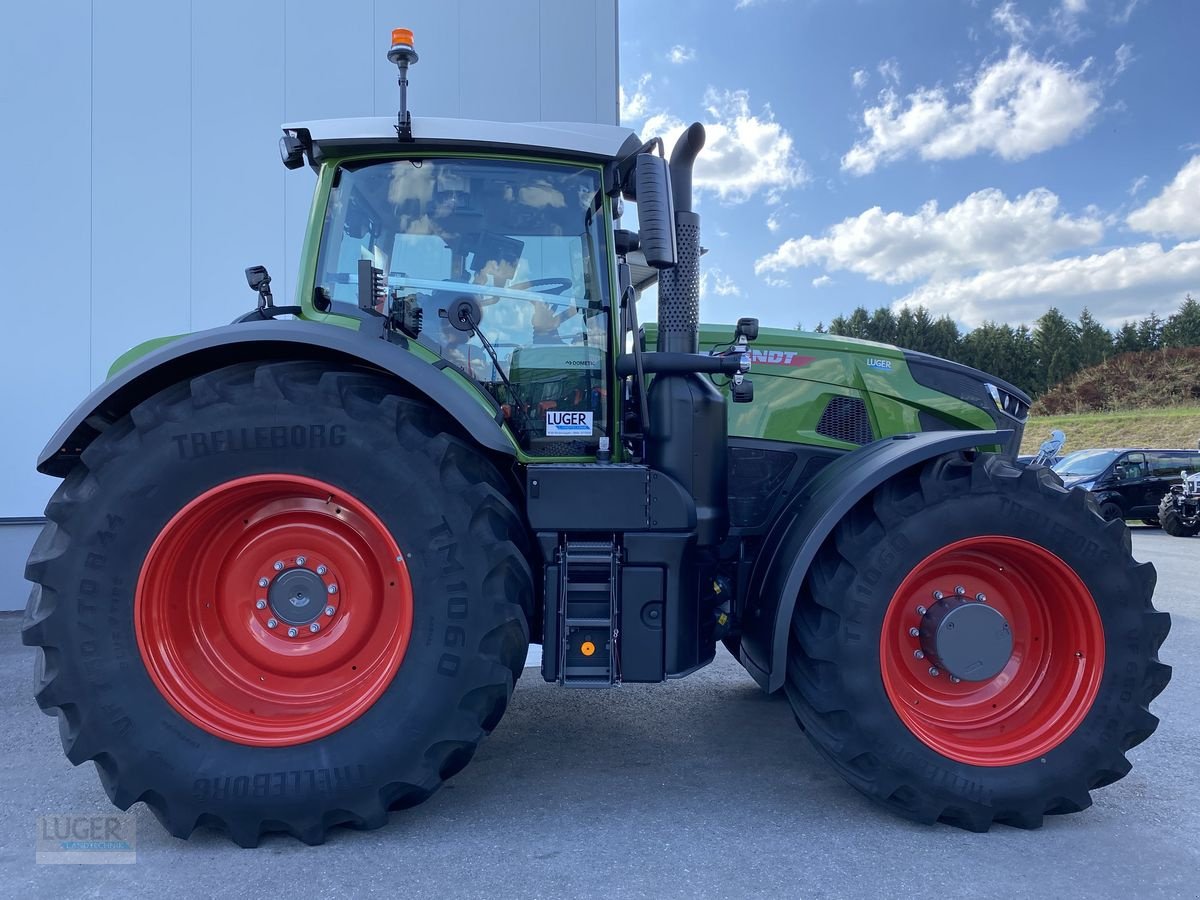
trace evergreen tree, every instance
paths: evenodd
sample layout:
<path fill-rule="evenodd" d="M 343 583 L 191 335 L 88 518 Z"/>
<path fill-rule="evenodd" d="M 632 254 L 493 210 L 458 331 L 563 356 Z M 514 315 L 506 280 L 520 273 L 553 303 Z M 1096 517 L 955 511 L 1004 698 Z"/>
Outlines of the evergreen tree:
<path fill-rule="evenodd" d="M 1112 355 L 1113 351 L 1113 337 L 1110 332 L 1096 321 L 1086 307 L 1081 312 L 1078 325 L 1079 335 L 1079 359 L 1081 367 L 1085 368 L 1099 364 Z"/>
<path fill-rule="evenodd" d="M 878 307 L 871 317 L 869 333 L 872 340 L 890 344 L 895 344 L 897 331 L 896 318 L 889 307 Z"/>
<path fill-rule="evenodd" d="M 1177 313 L 1170 316 L 1163 328 L 1162 337 L 1163 346 L 1179 348 L 1200 346 L 1200 304 L 1188 293 Z"/>
<path fill-rule="evenodd" d="M 1114 338 L 1114 351 L 1116 354 L 1141 351 L 1144 347 L 1137 326 L 1131 321 L 1125 321 Z"/>
<path fill-rule="evenodd" d="M 863 339 L 872 339 L 870 324 L 871 322 L 869 314 L 864 307 L 858 306 L 852 313 L 847 322 L 847 335 L 853 337 Z"/>
<path fill-rule="evenodd" d="M 1157 316 L 1156 312 L 1152 311 L 1149 316 L 1139 322 L 1137 330 L 1142 350 L 1158 350 L 1162 345 L 1164 323 L 1161 318 Z"/>
<path fill-rule="evenodd" d="M 1010 382 L 1032 395 L 1038 393 L 1037 380 L 1037 370 L 1036 353 L 1032 330 L 1026 325 L 1022 324 L 1015 331 L 1013 337 L 1013 361 L 1009 370 L 1012 376 L 1007 378 Z"/>
<path fill-rule="evenodd" d="M 1036 352 L 1038 371 L 1037 388 L 1039 392 L 1053 386 L 1079 368 L 1080 351 L 1078 326 L 1066 319 L 1057 308 L 1051 307 L 1037 322 L 1033 334 L 1034 348 Z"/>
<path fill-rule="evenodd" d="M 957 359 L 960 352 L 960 334 L 957 324 L 948 315 L 944 315 L 931 324 L 929 328 L 927 342 L 924 352 L 948 359 Z"/>

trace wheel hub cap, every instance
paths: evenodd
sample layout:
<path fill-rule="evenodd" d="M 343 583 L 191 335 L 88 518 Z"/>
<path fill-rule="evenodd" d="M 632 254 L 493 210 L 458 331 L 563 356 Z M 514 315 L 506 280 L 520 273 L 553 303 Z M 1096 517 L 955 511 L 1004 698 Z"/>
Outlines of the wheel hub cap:
<path fill-rule="evenodd" d="M 271 611 L 281 620 L 292 625 L 307 625 L 319 619 L 323 614 L 327 589 L 326 584 L 316 572 L 306 568 L 295 568 L 286 570 L 275 577 L 268 588 L 267 598 Z"/>
<path fill-rule="evenodd" d="M 964 681 L 979 682 L 987 681 L 1002 672 L 1012 655 L 1013 639 L 1008 621 L 997 609 L 980 602 L 952 596 L 938 601 L 925 613 L 920 626 L 920 646 L 931 662 L 952 676 Z"/>

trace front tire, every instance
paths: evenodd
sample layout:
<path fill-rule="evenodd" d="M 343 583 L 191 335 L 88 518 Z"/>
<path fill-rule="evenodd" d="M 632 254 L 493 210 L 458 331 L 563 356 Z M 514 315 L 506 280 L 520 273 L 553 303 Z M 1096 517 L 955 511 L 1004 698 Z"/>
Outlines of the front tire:
<path fill-rule="evenodd" d="M 974 831 L 986 831 L 994 821 L 1033 829 L 1048 814 L 1078 811 L 1091 804 L 1090 790 L 1116 781 L 1130 771 L 1125 752 L 1150 736 L 1158 723 L 1147 707 L 1169 680 L 1170 669 L 1156 659 L 1170 619 L 1153 608 L 1154 567 L 1133 561 L 1128 530 L 1121 522 L 1104 523 L 1085 491 L 1067 492 L 1047 469 L 1017 469 L 991 455 L 941 458 L 891 480 L 852 510 L 820 552 L 803 589 L 792 624 L 786 692 L 801 725 L 817 748 L 856 789 L 905 817 L 929 823 L 939 820 Z"/>
<path fill-rule="evenodd" d="M 388 809 L 418 804 L 464 766 L 504 712 L 527 651 L 532 582 L 525 556 L 526 535 L 501 475 L 476 449 L 457 437 L 439 410 L 400 394 L 395 383 L 375 373 L 299 362 L 237 365 L 174 386 L 144 402 L 98 437 L 48 505 L 49 520 L 30 557 L 26 575 L 34 583 L 23 629 L 23 641 L 38 648 L 36 699 L 43 709 L 58 716 L 64 749 L 73 764 L 94 759 L 104 788 L 120 809 L 143 800 L 172 834 L 185 838 L 200 824 L 223 829 L 241 846 L 254 846 L 267 831 L 284 831 L 316 844 L 337 824 L 370 829 L 386 823 Z"/>

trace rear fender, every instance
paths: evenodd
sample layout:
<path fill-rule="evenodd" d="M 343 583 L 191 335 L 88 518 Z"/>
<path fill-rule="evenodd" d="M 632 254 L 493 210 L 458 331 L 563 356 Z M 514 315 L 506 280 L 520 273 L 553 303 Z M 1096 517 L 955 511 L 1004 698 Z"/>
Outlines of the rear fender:
<path fill-rule="evenodd" d="M 838 523 L 854 505 L 894 475 L 937 456 L 984 446 L 1005 445 L 1012 435 L 1007 431 L 941 431 L 895 436 L 872 443 L 855 452 L 845 454 L 827 465 L 798 493 L 774 522 L 757 557 L 747 590 L 739 657 L 746 669 L 768 693 L 779 689 L 784 683 L 790 624 L 804 578 L 818 551 Z"/>
<path fill-rule="evenodd" d="M 328 360 L 332 364 L 361 365 L 392 375 L 432 401 L 458 422 L 465 434 L 489 451 L 515 456 L 515 445 L 502 425 L 503 417 L 498 405 L 468 384 L 457 383 L 441 369 L 392 343 L 341 327 L 294 320 L 239 323 L 187 335 L 148 352 L 96 388 L 64 422 L 38 457 L 37 470 L 44 474 L 65 478 L 84 450 L 100 433 L 142 401 L 170 385 L 225 366 L 242 362 L 300 359 Z M 489 413 L 484 401 L 492 404 L 493 412 Z"/>

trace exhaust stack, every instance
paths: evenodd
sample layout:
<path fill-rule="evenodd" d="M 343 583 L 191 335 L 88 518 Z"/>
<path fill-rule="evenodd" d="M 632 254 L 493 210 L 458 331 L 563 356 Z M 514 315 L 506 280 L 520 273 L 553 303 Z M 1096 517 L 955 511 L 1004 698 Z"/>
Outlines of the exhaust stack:
<path fill-rule="evenodd" d="M 705 144 L 705 131 L 702 124 L 694 123 L 681 134 L 671 153 L 670 170 L 675 217 L 677 263 L 673 268 L 665 270 L 660 274 L 658 292 L 658 324 L 657 351 L 694 353 L 698 351 L 699 300 L 700 216 L 692 210 L 692 171 L 696 157 Z"/>

